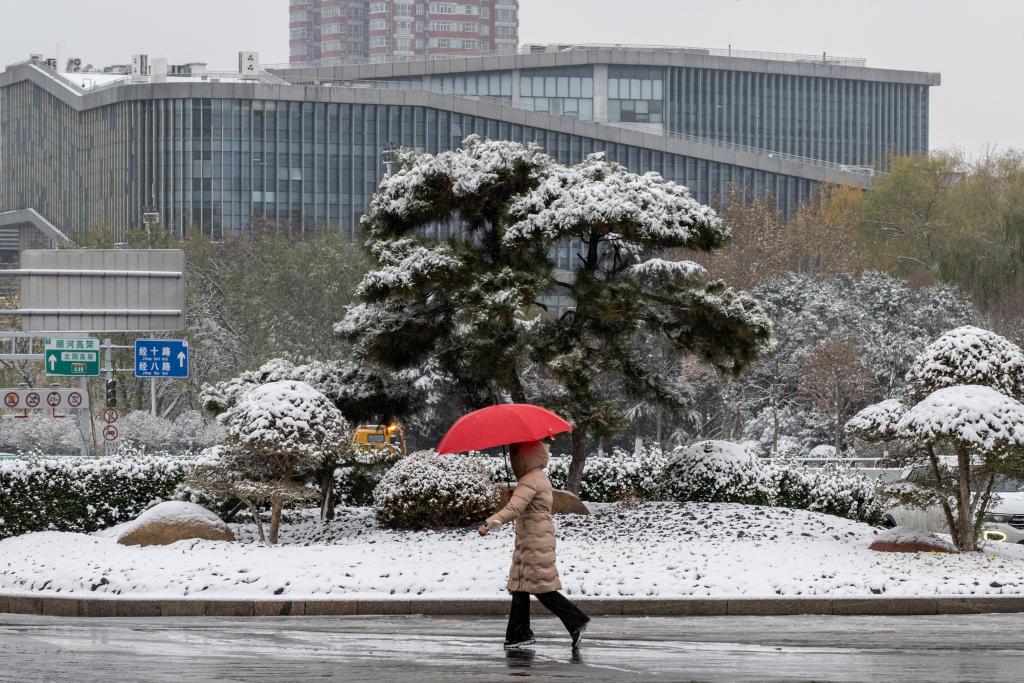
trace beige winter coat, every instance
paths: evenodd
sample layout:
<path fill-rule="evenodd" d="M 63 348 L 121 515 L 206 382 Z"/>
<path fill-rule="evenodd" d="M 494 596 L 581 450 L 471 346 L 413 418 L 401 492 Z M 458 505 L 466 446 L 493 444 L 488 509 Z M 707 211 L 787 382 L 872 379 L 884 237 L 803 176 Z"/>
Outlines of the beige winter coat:
<path fill-rule="evenodd" d="M 539 594 L 559 590 L 561 586 L 556 566 L 555 535 L 552 519 L 553 501 L 552 486 L 544 470 L 548 462 L 548 456 L 542 445 L 538 444 L 536 448 L 525 451 L 512 459 L 512 469 L 517 478 L 517 485 L 505 507 L 487 520 L 488 524 L 496 522 L 502 524 L 515 520 L 515 547 L 507 585 L 509 591 Z"/>

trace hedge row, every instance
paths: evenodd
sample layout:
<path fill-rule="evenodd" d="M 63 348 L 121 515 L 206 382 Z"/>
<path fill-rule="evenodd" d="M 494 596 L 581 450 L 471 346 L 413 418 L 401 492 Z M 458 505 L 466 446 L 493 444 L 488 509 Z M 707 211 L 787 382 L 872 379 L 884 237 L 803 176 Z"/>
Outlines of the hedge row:
<path fill-rule="evenodd" d="M 97 459 L 57 458 L 35 457 L 26 459 L 0 461 L 0 539 L 37 531 L 90 532 L 134 519 L 155 501 L 171 498 L 183 477 L 184 461 L 166 456 L 148 455 L 135 451 Z"/>

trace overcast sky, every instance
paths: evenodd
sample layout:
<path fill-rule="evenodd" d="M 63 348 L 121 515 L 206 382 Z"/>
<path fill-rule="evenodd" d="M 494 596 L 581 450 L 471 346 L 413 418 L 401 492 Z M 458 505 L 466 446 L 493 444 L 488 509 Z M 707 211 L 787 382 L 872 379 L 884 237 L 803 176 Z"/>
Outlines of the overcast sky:
<path fill-rule="evenodd" d="M 973 153 L 987 146 L 1024 148 L 1024 130 L 1020 114 L 1024 98 L 1020 70 L 1024 62 L 1024 2 L 1018 0 L 703 0 L 521 0 L 521 42 L 603 42 L 716 47 L 779 52 L 822 53 L 866 58 L 871 66 L 942 72 L 943 85 L 933 90 L 931 136 L 933 147 L 959 146 Z M 264 63 L 287 61 L 287 0 L 0 0 L 0 63 L 9 64 L 38 51 L 52 56 L 59 41 L 70 55 L 98 65 L 127 62 L 131 54 L 140 51 L 178 61 L 209 61 L 213 68 L 233 68 L 238 49 L 260 50 Z"/>

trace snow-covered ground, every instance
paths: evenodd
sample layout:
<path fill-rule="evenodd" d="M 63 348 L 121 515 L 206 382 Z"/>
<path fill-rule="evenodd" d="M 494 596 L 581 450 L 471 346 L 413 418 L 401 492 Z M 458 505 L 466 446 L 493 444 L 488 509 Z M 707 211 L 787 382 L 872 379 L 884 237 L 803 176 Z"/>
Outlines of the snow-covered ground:
<path fill-rule="evenodd" d="M 1024 547 L 990 543 L 984 552 L 964 555 L 875 553 L 867 548 L 877 530 L 849 520 L 804 511 L 725 504 L 650 504 L 630 508 L 614 505 L 597 507 L 592 517 L 557 517 L 559 566 L 566 592 L 574 596 L 625 597 L 747 596 L 760 597 L 811 595 L 822 596 L 1024 594 Z M 163 547 L 120 547 L 110 536 L 47 532 L 0 540 L 0 594 L 71 594 L 84 597 L 119 595 L 159 599 L 187 596 L 230 599 L 286 598 L 299 599 L 418 597 L 427 598 L 501 598 L 513 546 L 510 526 L 483 539 L 472 529 L 412 533 L 379 529 L 368 509 L 339 509 L 335 522 L 321 526 L 314 510 L 294 513 L 282 529 L 282 546 L 268 547 L 255 542 L 252 524 L 234 525 L 240 543 L 189 541 Z"/>

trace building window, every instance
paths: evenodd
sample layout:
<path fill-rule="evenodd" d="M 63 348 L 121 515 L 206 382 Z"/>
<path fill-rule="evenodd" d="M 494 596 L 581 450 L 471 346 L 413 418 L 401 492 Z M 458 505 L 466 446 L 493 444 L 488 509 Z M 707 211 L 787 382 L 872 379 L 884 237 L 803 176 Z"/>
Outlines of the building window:
<path fill-rule="evenodd" d="M 496 20 L 500 22 L 514 22 L 515 20 L 516 14 L 514 10 L 496 9 Z"/>
<path fill-rule="evenodd" d="M 407 38 L 399 38 L 397 41 L 397 50 L 400 51 L 407 52 L 412 50 L 412 43 L 411 39 Z"/>
<path fill-rule="evenodd" d="M 293 39 L 297 39 L 306 38 L 308 35 L 308 28 L 295 28 L 290 30 L 290 37 Z"/>
<path fill-rule="evenodd" d="M 467 33 L 479 33 L 479 25 L 475 23 L 469 22 L 463 22 L 459 24 L 459 28 L 460 32 Z"/>
<path fill-rule="evenodd" d="M 461 40 L 461 48 L 468 50 L 474 50 L 478 49 L 478 40 Z"/>
<path fill-rule="evenodd" d="M 402 16 L 413 17 L 413 4 L 397 4 L 396 7 L 396 16 Z"/>
<path fill-rule="evenodd" d="M 455 14 L 457 6 L 453 4 L 439 3 L 431 3 L 429 6 L 429 12 L 432 14 Z"/>
<path fill-rule="evenodd" d="M 496 31 L 497 37 L 501 39 L 515 39 L 515 27 L 507 26 L 497 26 Z"/>
<path fill-rule="evenodd" d="M 291 12 L 290 19 L 291 22 L 304 22 L 309 20 L 309 13 L 305 10 L 296 10 Z"/>
<path fill-rule="evenodd" d="M 369 22 L 369 30 L 373 31 L 386 30 L 387 28 L 387 20 L 383 19 L 371 19 Z"/>
<path fill-rule="evenodd" d="M 322 35 L 339 34 L 344 33 L 344 25 L 340 23 L 331 23 L 323 25 L 321 31 Z"/>
<path fill-rule="evenodd" d="M 386 40 L 385 36 L 371 36 L 369 42 L 369 46 L 372 48 L 381 48 L 386 47 Z"/>
<path fill-rule="evenodd" d="M 369 13 L 381 13 L 387 11 L 387 2 L 372 2 L 369 6 Z"/>
<path fill-rule="evenodd" d="M 321 18 L 329 18 L 338 17 L 342 15 L 342 8 L 339 6 L 333 6 L 322 9 L 321 14 Z"/>
<path fill-rule="evenodd" d="M 342 45 L 341 41 L 327 41 L 321 43 L 321 50 L 325 52 L 340 52 L 342 49 Z"/>
<path fill-rule="evenodd" d="M 487 7 L 481 7 L 480 10 L 480 15 L 482 19 L 489 19 L 490 15 L 490 9 Z"/>
<path fill-rule="evenodd" d="M 430 27 L 431 31 L 446 32 L 452 31 L 453 22 L 441 20 L 443 21 L 434 21 L 430 22 Z"/>

